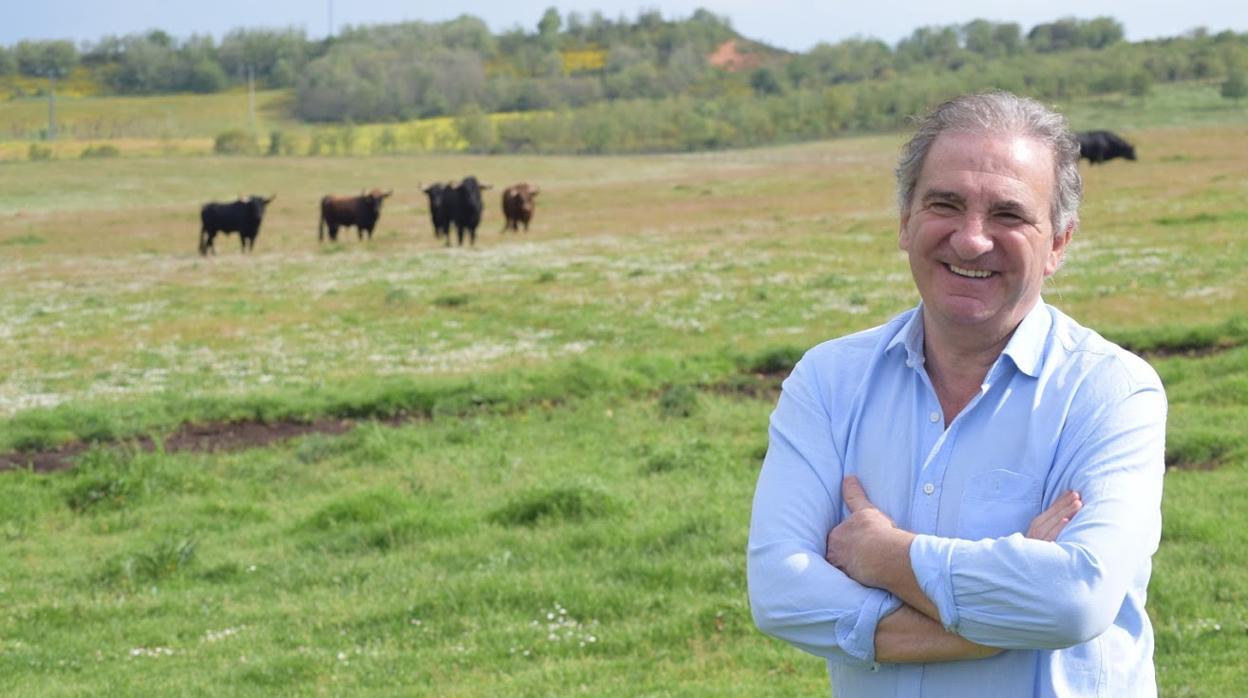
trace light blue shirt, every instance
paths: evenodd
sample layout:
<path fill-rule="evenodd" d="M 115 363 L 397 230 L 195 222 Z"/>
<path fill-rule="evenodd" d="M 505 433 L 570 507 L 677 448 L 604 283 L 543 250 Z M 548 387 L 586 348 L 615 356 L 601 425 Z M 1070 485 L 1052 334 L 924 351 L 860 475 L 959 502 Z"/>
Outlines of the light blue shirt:
<path fill-rule="evenodd" d="M 1024 318 L 969 405 L 947 426 L 924 366 L 922 307 L 905 312 L 883 326 L 821 344 L 807 353 L 786 381 L 770 424 L 770 443 L 755 494 L 748 549 L 749 596 L 755 621 L 763 631 L 827 659 L 835 697 L 1156 696 L 1152 629 L 1144 608 L 1152 558 L 1160 538 L 1166 401 L 1159 378 L 1146 363 L 1040 301 Z M 886 664 L 873 661 L 876 623 L 902 603 L 889 592 L 859 585 L 824 559 L 827 533 L 848 515 L 840 494 L 843 476 L 856 474 L 872 502 L 904 529 L 919 534 L 910 547 L 911 564 L 922 589 L 938 608 L 944 627 L 975 642 L 1008 650 L 987 659 L 923 664 Z M 1053 543 L 1024 538 L 1029 521 L 1072 488 L 1081 495 L 1083 507 Z"/>

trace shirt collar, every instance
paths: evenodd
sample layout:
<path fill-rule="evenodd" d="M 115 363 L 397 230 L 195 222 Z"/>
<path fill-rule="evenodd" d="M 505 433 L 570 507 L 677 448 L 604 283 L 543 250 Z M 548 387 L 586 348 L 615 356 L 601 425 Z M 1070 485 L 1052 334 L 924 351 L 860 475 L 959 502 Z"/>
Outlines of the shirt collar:
<path fill-rule="evenodd" d="M 1046 339 L 1052 324 L 1052 318 L 1043 300 L 1039 298 L 1033 307 L 1022 320 L 1010 339 L 1002 353 L 1011 359 L 1020 372 L 1032 377 L 1038 377 L 1046 343 Z"/>
<path fill-rule="evenodd" d="M 1044 351 L 1045 341 L 1052 324 L 1052 319 L 1042 299 L 1038 299 L 1036 303 L 1019 324 L 1003 351 L 1002 356 L 1008 356 L 1021 373 L 1037 378 Z M 921 366 L 925 363 L 923 317 L 923 305 L 921 301 L 900 329 L 889 342 L 885 349 L 886 354 L 898 347 L 903 347 L 906 353 L 906 365 L 912 367 Z"/>
<path fill-rule="evenodd" d="M 906 365 L 913 368 L 921 366 L 925 363 L 924 348 L 923 305 L 921 301 L 918 306 L 910 311 L 910 316 L 886 346 L 885 352 L 890 353 L 898 347 L 903 347 L 906 353 Z"/>

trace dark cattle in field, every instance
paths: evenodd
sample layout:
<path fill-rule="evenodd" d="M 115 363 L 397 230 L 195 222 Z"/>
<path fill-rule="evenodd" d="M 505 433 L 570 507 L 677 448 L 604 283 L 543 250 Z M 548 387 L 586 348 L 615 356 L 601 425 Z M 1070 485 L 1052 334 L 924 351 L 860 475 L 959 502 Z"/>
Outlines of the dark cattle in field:
<path fill-rule="evenodd" d="M 450 188 L 446 201 L 448 206 L 450 220 L 456 227 L 458 245 L 462 246 L 465 230 L 468 230 L 470 245 L 475 245 L 475 234 L 481 220 L 483 205 L 480 192 L 489 189 L 490 185 L 481 183 L 473 176 L 468 176 L 462 180 L 460 184 Z M 446 245 L 450 245 L 449 234 Z"/>
<path fill-rule="evenodd" d="M 1119 157 L 1134 161 L 1136 157 L 1134 147 L 1118 135 L 1108 131 L 1099 131 L 1081 132 L 1076 134 L 1079 144 L 1081 157 L 1088 159 L 1091 164 L 1095 164 Z"/>
<path fill-rule="evenodd" d="M 448 199 L 453 189 L 453 184 L 434 183 L 422 189 L 429 199 L 429 207 L 435 238 L 446 237 L 448 246 L 451 221 L 451 212 Z"/>
<path fill-rule="evenodd" d="M 370 240 L 379 217 L 384 199 L 391 195 L 392 191 L 383 192 L 377 188 L 361 196 L 346 197 L 326 196 L 321 199 L 321 215 L 318 227 L 318 240 L 323 240 L 327 229 L 330 240 L 336 241 L 339 227 L 356 227 L 359 239 L 363 240 L 366 232 Z"/>
<path fill-rule="evenodd" d="M 215 255 L 214 238 L 219 233 L 239 233 L 243 252 L 253 250 L 267 204 L 275 199 L 275 195 L 267 198 L 254 195 L 245 200 L 241 198 L 235 202 L 225 203 L 210 202 L 201 207 L 201 227 L 199 249 L 201 255 L 207 255 L 210 251 Z"/>
<path fill-rule="evenodd" d="M 525 183 L 521 183 L 505 188 L 502 194 L 502 208 L 505 218 L 504 230 L 518 231 L 522 223 L 525 231 L 527 231 L 535 209 L 535 198 L 540 192 L 539 188 Z"/>

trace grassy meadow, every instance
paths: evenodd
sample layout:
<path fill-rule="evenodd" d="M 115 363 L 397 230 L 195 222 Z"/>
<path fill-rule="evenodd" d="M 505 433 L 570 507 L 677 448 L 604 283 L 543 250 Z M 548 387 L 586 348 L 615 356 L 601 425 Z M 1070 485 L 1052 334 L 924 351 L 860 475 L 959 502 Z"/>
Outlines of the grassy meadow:
<path fill-rule="evenodd" d="M 0 692 L 16 695 L 827 695 L 823 661 L 760 635 L 751 624 L 745 595 L 744 554 L 750 503 L 778 375 L 809 345 L 884 321 L 917 300 L 896 236 L 890 175 L 899 136 L 871 136 L 819 143 L 707 154 L 593 158 L 402 155 L 363 157 L 193 157 L 144 151 L 145 157 L 0 161 L 0 453 L 94 442 L 69 471 L 0 473 Z M 1181 101 L 1164 92 L 1147 104 L 1094 102 L 1070 107 L 1077 127 L 1105 126 L 1105 113 L 1137 114 L 1129 132 L 1141 160 L 1086 167 L 1082 229 L 1044 297 L 1082 322 L 1146 354 L 1165 380 L 1171 403 L 1163 540 L 1149 590 L 1160 683 L 1165 696 L 1236 696 L 1248 678 L 1248 514 L 1248 273 L 1248 117 L 1241 108 L 1186 118 Z M 158 444 L 184 423 L 351 417 L 354 430 L 237 451 L 175 452 Z M 448 248 L 433 238 L 420 185 L 471 174 L 492 185 L 475 248 Z M 196 253 L 199 204 L 251 193 L 274 195 L 253 255 L 240 254 L 235 237 L 218 238 L 215 258 Z M 373 240 L 317 244 L 316 224 L 321 195 L 393 187 Z M 531 231 L 503 234 L 498 191 L 521 179 L 543 188 Z M 128 446 L 127 438 L 156 436 L 152 453 Z"/>

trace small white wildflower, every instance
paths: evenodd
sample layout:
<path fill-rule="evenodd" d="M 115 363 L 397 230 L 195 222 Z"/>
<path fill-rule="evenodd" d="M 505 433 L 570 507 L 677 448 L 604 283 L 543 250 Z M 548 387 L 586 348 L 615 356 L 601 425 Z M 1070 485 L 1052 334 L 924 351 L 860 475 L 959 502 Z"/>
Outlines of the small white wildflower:
<path fill-rule="evenodd" d="M 348 658 L 348 654 L 344 651 L 339 651 L 337 655 L 338 660 L 345 662 Z"/>
<path fill-rule="evenodd" d="M 151 648 L 142 647 L 130 649 L 130 657 L 142 656 L 149 657 L 171 656 L 175 653 L 171 648 L 163 647 L 157 647 Z"/>

